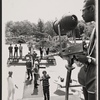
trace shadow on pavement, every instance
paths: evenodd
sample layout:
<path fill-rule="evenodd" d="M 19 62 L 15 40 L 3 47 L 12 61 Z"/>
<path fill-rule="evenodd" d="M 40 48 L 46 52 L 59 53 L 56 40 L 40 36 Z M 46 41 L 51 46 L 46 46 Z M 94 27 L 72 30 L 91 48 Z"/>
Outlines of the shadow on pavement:
<path fill-rule="evenodd" d="M 61 96 L 65 95 L 65 92 L 61 90 L 57 89 L 54 93 L 55 94 Z"/>
<path fill-rule="evenodd" d="M 33 84 L 32 83 L 32 80 L 26 80 L 25 82 L 26 86 L 29 85 Z"/>
<path fill-rule="evenodd" d="M 30 95 L 38 95 L 38 88 L 34 88 L 33 93 Z"/>

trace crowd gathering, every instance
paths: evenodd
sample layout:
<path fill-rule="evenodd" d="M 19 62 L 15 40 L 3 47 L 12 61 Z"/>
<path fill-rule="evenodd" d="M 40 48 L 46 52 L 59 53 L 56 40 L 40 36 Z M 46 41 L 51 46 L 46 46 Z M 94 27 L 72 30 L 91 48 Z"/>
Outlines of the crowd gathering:
<path fill-rule="evenodd" d="M 11 43 L 9 47 L 8 46 L 9 54 L 9 58 L 22 58 L 23 56 L 23 47 L 20 43 L 18 47 L 18 44 L 15 44 L 14 48 Z M 49 48 L 43 47 L 45 48 L 41 47 L 39 48 L 40 52 L 40 56 L 42 59 L 43 55 L 48 55 L 49 53 Z M 33 49 L 32 44 L 31 46 L 29 42 L 28 47 L 29 53 L 32 53 L 30 54 L 34 53 L 34 47 Z M 13 52 L 14 52 L 14 53 L 13 54 Z"/>
<path fill-rule="evenodd" d="M 43 87 L 43 91 L 45 100 L 46 100 L 47 97 L 48 99 L 49 100 L 50 96 L 49 95 L 49 81 L 50 77 L 47 73 L 46 71 L 41 72 L 43 73 L 43 76 L 40 77 L 39 70 L 39 65 L 40 61 L 43 57 L 43 55 L 48 55 L 49 53 L 49 48 L 45 49 L 47 48 L 42 49 L 44 48 L 40 47 L 40 58 L 38 58 L 38 56 L 34 49 L 32 48 L 33 47 L 28 45 L 28 51 L 29 51 L 24 57 L 26 62 L 27 78 L 25 78 L 29 81 L 34 81 L 34 90 L 36 87 L 37 89 L 39 85 L 38 80 L 42 81 Z M 11 43 L 9 47 L 8 48 L 9 52 L 9 56 L 10 60 L 12 57 L 13 59 L 18 58 L 16 59 L 20 58 L 20 60 L 23 56 L 22 55 L 23 51 L 23 47 L 20 43 L 18 48 L 17 44 L 15 44 L 14 51 L 14 57 L 13 54 L 13 47 Z M 10 100 L 11 94 L 12 96 L 12 100 L 14 100 L 14 95 L 15 91 L 14 87 L 18 88 L 18 86 L 14 84 L 13 80 L 12 79 L 13 72 L 11 71 L 8 72 L 9 76 L 8 74 L 8 80 L 7 78 L 9 86 L 12 86 L 7 90 L 9 90 L 8 93 L 8 100 Z M 19 52 L 19 57 L 18 54 L 18 50 Z"/>

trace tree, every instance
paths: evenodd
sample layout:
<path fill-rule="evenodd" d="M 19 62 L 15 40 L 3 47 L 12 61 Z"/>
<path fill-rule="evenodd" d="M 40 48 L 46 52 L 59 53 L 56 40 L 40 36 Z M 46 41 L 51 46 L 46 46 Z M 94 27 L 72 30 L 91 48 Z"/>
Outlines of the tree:
<path fill-rule="evenodd" d="M 44 26 L 45 30 L 45 32 L 49 34 L 49 35 L 53 37 L 54 36 L 57 34 L 55 33 L 53 27 L 53 23 L 49 21 L 47 21 Z"/>
<path fill-rule="evenodd" d="M 8 36 L 11 37 L 13 36 L 13 33 L 11 32 L 13 28 L 14 24 L 14 22 L 12 21 L 10 21 L 6 23 L 5 30 L 5 36 L 8 37 Z"/>
<path fill-rule="evenodd" d="M 38 31 L 42 33 L 44 32 L 44 24 L 42 20 L 40 18 L 38 21 L 37 28 L 38 26 Z"/>

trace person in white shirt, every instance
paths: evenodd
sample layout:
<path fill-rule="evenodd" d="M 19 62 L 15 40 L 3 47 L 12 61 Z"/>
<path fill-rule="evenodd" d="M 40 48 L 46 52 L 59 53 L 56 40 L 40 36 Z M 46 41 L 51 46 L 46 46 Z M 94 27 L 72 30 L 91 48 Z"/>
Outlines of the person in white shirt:
<path fill-rule="evenodd" d="M 15 88 L 16 87 L 18 89 L 17 85 L 15 84 L 12 77 L 13 73 L 14 72 L 10 71 L 7 73 L 9 74 L 7 79 L 8 85 L 8 99 L 6 100 L 10 100 L 11 96 L 12 98 L 12 100 L 14 100 Z"/>

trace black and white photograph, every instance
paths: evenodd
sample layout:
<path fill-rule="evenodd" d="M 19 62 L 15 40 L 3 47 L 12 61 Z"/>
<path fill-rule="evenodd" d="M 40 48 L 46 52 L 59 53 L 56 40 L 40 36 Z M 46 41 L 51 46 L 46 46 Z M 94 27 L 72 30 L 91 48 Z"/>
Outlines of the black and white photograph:
<path fill-rule="evenodd" d="M 2 100 L 98 100 L 98 0 L 2 0 Z"/>

